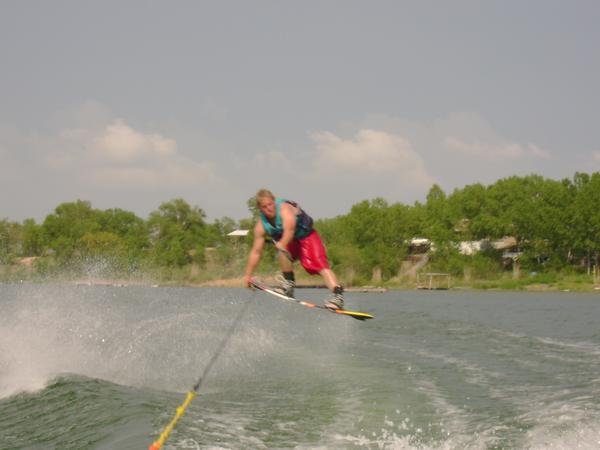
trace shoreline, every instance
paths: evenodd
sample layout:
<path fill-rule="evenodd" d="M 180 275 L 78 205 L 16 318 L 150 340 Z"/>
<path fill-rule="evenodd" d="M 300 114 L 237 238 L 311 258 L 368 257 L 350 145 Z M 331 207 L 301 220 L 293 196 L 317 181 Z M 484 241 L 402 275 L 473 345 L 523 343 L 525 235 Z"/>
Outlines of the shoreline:
<path fill-rule="evenodd" d="M 1 280 L 0 284 L 60 284 L 80 286 L 149 287 L 155 288 L 164 287 L 218 288 L 246 288 L 242 277 L 209 280 L 200 282 L 196 281 L 172 281 L 162 282 L 154 280 L 142 279 L 108 278 L 86 278 L 34 280 L 30 279 L 12 280 Z M 345 286 L 345 292 L 374 293 L 381 293 L 398 290 L 447 291 L 471 291 L 526 292 L 563 292 L 600 293 L 600 285 L 588 284 L 568 284 L 568 287 L 555 284 L 546 284 L 540 283 L 524 284 L 518 288 L 495 286 L 485 287 L 491 284 L 489 281 L 481 280 L 482 286 L 464 285 L 452 286 L 448 289 L 423 289 L 410 284 L 403 285 L 397 284 L 379 286 L 371 285 Z M 297 281 L 296 288 L 301 289 L 326 289 L 325 285 L 302 279 Z M 262 280 L 270 285 L 276 283 L 274 276 L 261 276 Z"/>

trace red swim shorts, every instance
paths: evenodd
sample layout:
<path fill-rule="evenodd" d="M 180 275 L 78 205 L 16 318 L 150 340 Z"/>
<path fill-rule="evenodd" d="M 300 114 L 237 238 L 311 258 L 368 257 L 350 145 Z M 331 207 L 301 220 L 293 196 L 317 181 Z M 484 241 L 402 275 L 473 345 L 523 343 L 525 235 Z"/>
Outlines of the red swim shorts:
<path fill-rule="evenodd" d="M 300 260 L 301 264 L 309 274 L 318 274 L 324 269 L 329 269 L 330 267 L 328 262 L 325 248 L 319 235 L 314 229 L 308 236 L 300 239 L 294 239 L 288 244 L 287 249 L 295 260 Z"/>

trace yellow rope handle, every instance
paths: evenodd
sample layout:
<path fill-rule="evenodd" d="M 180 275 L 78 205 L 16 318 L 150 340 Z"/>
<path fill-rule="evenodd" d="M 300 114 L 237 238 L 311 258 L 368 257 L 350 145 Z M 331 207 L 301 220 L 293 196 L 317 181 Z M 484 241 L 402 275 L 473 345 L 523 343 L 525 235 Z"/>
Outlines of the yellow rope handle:
<path fill-rule="evenodd" d="M 158 439 L 151 445 L 150 444 L 149 450 L 159 450 L 162 446 L 173 429 L 179 419 L 184 413 L 190 403 L 197 394 L 197 392 L 193 391 L 189 391 L 184 402 L 177 408 L 175 416 L 171 421 L 165 428 Z"/>

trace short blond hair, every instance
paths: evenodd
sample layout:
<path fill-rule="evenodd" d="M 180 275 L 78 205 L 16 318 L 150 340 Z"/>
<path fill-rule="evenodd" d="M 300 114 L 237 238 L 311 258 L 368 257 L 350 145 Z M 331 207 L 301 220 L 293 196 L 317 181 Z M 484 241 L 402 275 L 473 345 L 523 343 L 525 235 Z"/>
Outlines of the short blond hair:
<path fill-rule="evenodd" d="M 261 189 L 257 192 L 255 197 L 257 206 L 260 206 L 260 200 L 266 198 L 270 198 L 274 200 L 276 198 L 275 197 L 270 190 L 266 189 L 262 188 L 264 189 Z"/>

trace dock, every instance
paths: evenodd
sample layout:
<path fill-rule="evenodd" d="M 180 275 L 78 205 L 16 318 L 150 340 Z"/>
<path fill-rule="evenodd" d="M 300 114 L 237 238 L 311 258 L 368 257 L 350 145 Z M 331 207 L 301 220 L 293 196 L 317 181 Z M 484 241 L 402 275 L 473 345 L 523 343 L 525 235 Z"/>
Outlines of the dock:
<path fill-rule="evenodd" d="M 446 290 L 450 289 L 451 285 L 451 275 L 447 273 L 439 273 L 430 272 L 426 273 L 417 273 L 417 289 L 434 290 Z"/>

